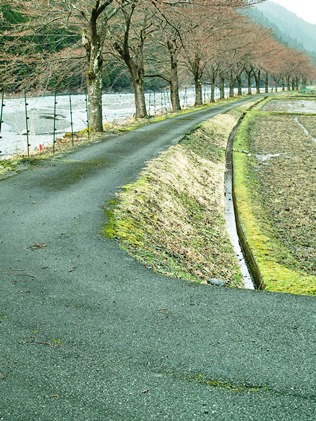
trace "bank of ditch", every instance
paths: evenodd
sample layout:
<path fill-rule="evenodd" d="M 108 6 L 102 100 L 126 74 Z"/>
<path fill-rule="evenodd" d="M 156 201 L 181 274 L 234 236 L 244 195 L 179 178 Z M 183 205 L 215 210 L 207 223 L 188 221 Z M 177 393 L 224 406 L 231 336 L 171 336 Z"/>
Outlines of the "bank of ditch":
<path fill-rule="evenodd" d="M 104 230 L 106 235 L 118 239 L 123 248 L 143 264 L 164 275 L 197 282 L 205 282 L 212 277 L 223 280 L 227 286 L 243 287 L 243 281 L 238 261 L 227 232 L 226 225 L 224 199 L 225 154 L 229 134 L 242 114 L 251 104 L 246 106 L 212 118 L 190 133 L 177 145 L 164 152 L 156 159 L 148 163 L 136 183 L 124 187 L 122 191 L 107 210 L 108 222 Z"/>
<path fill-rule="evenodd" d="M 242 113 L 253 104 L 248 104 L 244 109 L 240 108 L 215 117 L 187 135 L 178 145 L 171 148 L 149 163 L 136 183 L 126 186 L 107 210 L 108 222 L 105 228 L 106 235 L 117 238 L 123 248 L 143 264 L 165 275 L 198 282 L 205 282 L 210 278 L 221 278 L 227 286 L 244 287 L 238 261 L 226 230 L 224 199 L 225 151 L 229 135 Z M 299 114 L 292 109 L 294 102 L 290 103 L 291 113 L 269 110 L 270 98 L 262 105 L 258 105 L 248 112 L 237 133 L 233 148 L 234 174 L 234 192 L 240 227 L 254 263 L 262 287 L 271 291 L 310 295 L 316 295 L 316 271 L 315 182 L 316 130 L 314 114 Z M 286 107 L 286 96 L 280 106 Z"/>
<path fill-rule="evenodd" d="M 241 227 L 255 260 L 262 281 L 266 290 L 308 295 L 316 295 L 316 198 L 315 194 L 316 176 L 315 160 L 316 156 L 316 148 L 315 99 L 284 99 L 276 101 L 269 99 L 265 105 L 248 113 L 240 127 L 234 145 L 234 162 L 235 196 Z M 314 106 L 314 111 L 307 108 Z"/>

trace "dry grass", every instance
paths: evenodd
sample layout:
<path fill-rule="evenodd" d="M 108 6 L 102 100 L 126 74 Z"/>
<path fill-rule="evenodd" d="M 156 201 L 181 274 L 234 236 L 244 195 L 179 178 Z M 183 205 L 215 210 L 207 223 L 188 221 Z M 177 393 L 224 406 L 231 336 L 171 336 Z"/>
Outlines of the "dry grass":
<path fill-rule="evenodd" d="M 316 145 L 297 123 L 295 117 L 285 116 L 276 118 L 270 116 L 270 123 L 267 127 L 266 119 L 258 119 L 255 130 L 253 150 L 256 154 L 281 154 L 263 162 L 259 160 L 257 169 L 265 200 L 265 204 L 270 211 L 271 219 L 275 225 L 279 237 L 299 263 L 300 267 L 308 273 L 316 274 L 316 197 L 315 193 L 316 179 L 315 161 L 316 157 Z M 315 116 L 302 119 L 307 123 L 314 126 Z"/>
<path fill-rule="evenodd" d="M 228 285 L 241 286 L 242 282 L 238 263 L 226 231 L 225 215 L 223 198 L 224 190 L 225 150 L 228 136 L 237 119 L 237 113 L 231 113 L 214 118 L 189 135 L 178 145 L 171 148 L 149 163 L 135 184 L 127 186 L 119 197 L 119 204 L 114 210 L 111 220 L 111 232 L 131 254 L 147 266 L 161 273 L 180 278 L 194 280 L 200 282 L 212 277 L 224 279 Z"/>

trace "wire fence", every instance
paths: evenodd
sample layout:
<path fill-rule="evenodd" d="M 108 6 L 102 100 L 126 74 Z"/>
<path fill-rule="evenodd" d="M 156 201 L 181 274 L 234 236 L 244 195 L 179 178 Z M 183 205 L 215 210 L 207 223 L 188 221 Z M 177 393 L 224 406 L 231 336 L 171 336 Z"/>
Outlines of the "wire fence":
<path fill-rule="evenodd" d="M 32 96 L 26 92 L 23 97 L 14 97 L 3 90 L 0 93 L 0 157 L 4 158 L 14 155 L 25 155 L 29 156 L 35 152 L 41 152 L 45 146 L 51 146 L 54 153 L 56 149 L 56 144 L 59 138 L 66 137 L 74 145 L 78 132 L 84 132 L 86 137 L 90 140 L 90 130 L 88 114 L 88 103 L 87 94 L 60 94 L 56 92 L 52 95 Z M 131 119 L 135 114 L 134 94 L 103 94 L 103 119 L 104 123 L 118 124 L 127 119 Z M 165 89 L 158 92 L 150 92 L 145 94 L 147 111 L 150 117 L 172 112 L 169 90 Z M 180 103 L 182 108 L 188 108 L 194 105 L 195 99 L 195 94 L 192 86 L 180 90 Z M 210 102 L 211 94 L 210 87 L 206 85 L 203 88 L 203 99 L 204 103 Z M 219 91 L 216 89 L 215 99 L 219 99 Z"/>

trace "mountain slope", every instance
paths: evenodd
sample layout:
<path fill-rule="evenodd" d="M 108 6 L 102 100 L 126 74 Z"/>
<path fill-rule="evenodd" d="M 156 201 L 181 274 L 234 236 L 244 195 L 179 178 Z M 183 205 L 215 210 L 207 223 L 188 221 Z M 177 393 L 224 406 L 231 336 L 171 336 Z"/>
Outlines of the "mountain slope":
<path fill-rule="evenodd" d="M 247 15 L 251 17 L 254 21 L 264 27 L 271 28 L 276 38 L 277 39 L 288 46 L 304 51 L 310 55 L 316 64 L 316 25 L 310 24 L 287 9 L 271 1 L 266 1 L 255 6 L 247 11 Z"/>

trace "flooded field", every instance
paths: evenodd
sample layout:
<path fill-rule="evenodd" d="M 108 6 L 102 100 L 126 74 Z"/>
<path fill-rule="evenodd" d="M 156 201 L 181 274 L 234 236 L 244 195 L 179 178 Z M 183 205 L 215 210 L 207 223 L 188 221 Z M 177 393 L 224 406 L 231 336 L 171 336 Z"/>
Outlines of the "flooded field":
<path fill-rule="evenodd" d="M 270 111 L 290 113 L 316 113 L 316 101 L 307 99 L 296 99 L 292 98 L 294 99 L 282 100 L 283 99 L 277 100 L 273 100 L 267 103 L 262 109 L 264 111 Z"/>
<path fill-rule="evenodd" d="M 277 229 L 278 236 L 296 258 L 302 269 L 311 274 L 316 274 L 316 193 L 315 189 L 316 183 L 316 171 L 315 167 L 316 153 L 316 145 L 313 138 L 307 134 L 292 116 L 270 117 L 268 122 L 264 117 L 257 119 L 253 132 L 253 141 L 252 152 L 257 157 L 256 168 L 262 189 L 262 193 L 265 201 L 264 205 L 268 209 L 274 225 Z M 316 129 L 315 117 L 305 117 L 305 123 L 311 125 Z M 268 156 L 269 158 L 262 162 L 261 156 Z"/>

